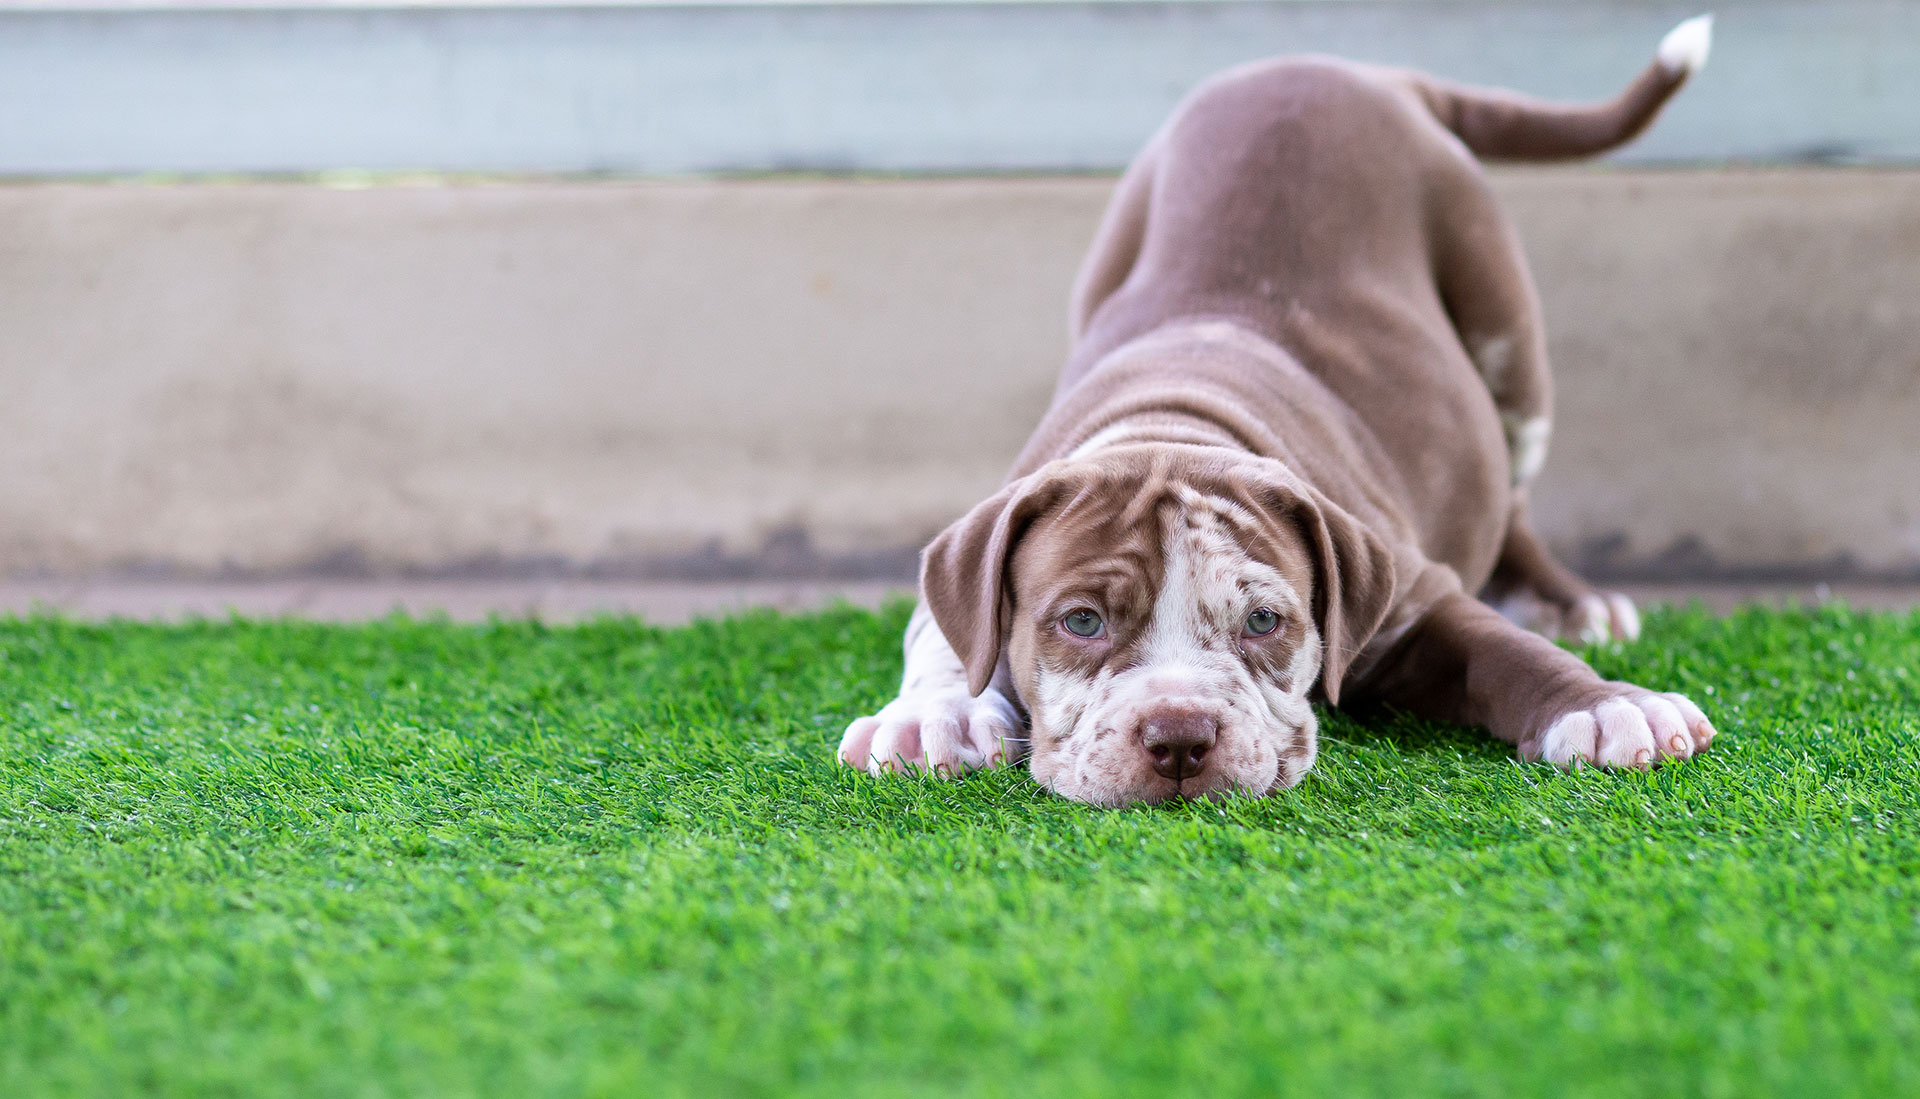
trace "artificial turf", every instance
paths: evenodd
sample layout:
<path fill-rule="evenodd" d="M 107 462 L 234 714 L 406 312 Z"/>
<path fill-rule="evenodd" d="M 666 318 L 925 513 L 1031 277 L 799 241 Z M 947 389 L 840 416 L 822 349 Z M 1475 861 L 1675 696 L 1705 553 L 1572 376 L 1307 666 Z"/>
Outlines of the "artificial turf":
<path fill-rule="evenodd" d="M 0 1085 L 8 1095 L 1221 1095 L 1913 1095 L 1920 1086 L 1920 618 L 1845 610 L 1654 613 L 1643 642 L 1589 653 L 1604 673 L 1693 694 L 1723 733 L 1703 759 L 1646 773 L 1556 773 L 1467 731 L 1390 716 L 1327 719 L 1318 767 L 1298 789 L 1270 799 L 1101 812 L 1044 795 L 1024 771 L 878 781 L 834 765 L 831 751 L 845 722 L 891 696 L 905 607 L 785 618 L 761 614 L 666 631 L 619 619 L 566 628 L 393 619 L 359 626 L 237 621 L 168 626 L 0 619 Z"/>

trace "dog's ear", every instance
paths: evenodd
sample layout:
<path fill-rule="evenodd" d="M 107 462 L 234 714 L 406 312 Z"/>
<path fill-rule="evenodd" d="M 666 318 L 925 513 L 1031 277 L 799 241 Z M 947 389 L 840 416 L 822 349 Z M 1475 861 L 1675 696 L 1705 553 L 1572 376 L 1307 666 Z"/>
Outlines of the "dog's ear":
<path fill-rule="evenodd" d="M 1011 597 L 1007 590 L 1006 570 L 1013 551 L 1029 526 L 1083 479 L 1056 464 L 1012 482 L 943 531 L 924 549 L 921 565 L 921 592 L 939 628 L 966 670 L 970 692 L 976 696 L 985 689 L 994 674 L 1005 638 Z"/>
<path fill-rule="evenodd" d="M 1338 704 L 1340 686 L 1348 667 L 1388 614 L 1395 587 L 1393 557 L 1382 539 L 1332 502 L 1321 498 L 1310 508 L 1306 528 L 1310 541 L 1315 546 L 1319 576 L 1315 604 L 1324 646 L 1321 686 L 1329 703 Z"/>
<path fill-rule="evenodd" d="M 1396 583 L 1392 557 L 1384 541 L 1351 515 L 1278 464 L 1262 462 L 1239 477 L 1241 495 L 1272 520 L 1292 523 L 1315 562 L 1314 612 L 1324 649 L 1320 684 L 1328 702 L 1337 704 L 1346 669 L 1389 612 Z"/>

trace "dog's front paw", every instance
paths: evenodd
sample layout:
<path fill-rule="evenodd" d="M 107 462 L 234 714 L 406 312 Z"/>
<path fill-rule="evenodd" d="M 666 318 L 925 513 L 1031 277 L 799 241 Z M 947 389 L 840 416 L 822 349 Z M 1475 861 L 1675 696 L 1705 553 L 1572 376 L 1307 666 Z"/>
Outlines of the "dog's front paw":
<path fill-rule="evenodd" d="M 1521 745 L 1522 757 L 1568 767 L 1583 763 L 1605 767 L 1647 767 L 1657 760 L 1683 760 L 1708 747 L 1716 732 L 1698 706 L 1678 693 L 1660 694 L 1618 683 L 1612 696 L 1588 706 L 1571 709 L 1547 720 L 1536 735 Z"/>
<path fill-rule="evenodd" d="M 942 687 L 903 694 L 873 716 L 859 718 L 849 725 L 838 748 L 841 761 L 874 774 L 920 770 L 951 776 L 982 767 L 997 767 L 1021 758 L 1025 748 L 1022 723 L 1012 704 L 999 692 L 989 687 L 978 696 L 969 696 L 964 687 Z"/>

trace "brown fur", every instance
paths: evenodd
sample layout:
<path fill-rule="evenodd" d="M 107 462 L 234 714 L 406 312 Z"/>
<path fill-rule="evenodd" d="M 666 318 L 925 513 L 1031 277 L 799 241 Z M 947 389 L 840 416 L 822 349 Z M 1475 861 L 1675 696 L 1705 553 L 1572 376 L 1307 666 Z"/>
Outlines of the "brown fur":
<path fill-rule="evenodd" d="M 1525 491 L 1552 401 L 1538 301 L 1514 235 L 1472 154 L 1541 158 L 1597 152 L 1639 133 L 1686 76 L 1655 64 L 1611 104 L 1571 108 L 1453 86 L 1415 74 L 1312 58 L 1259 63 L 1224 73 L 1191 95 L 1123 177 L 1073 292 L 1073 347 L 1053 401 L 1002 489 L 934 540 L 924 556 L 922 592 L 974 695 L 1004 682 L 1031 708 L 1039 669 L 1093 659 L 1057 626 L 1075 600 L 1107 609 L 1116 630 L 1100 661 L 1136 659 L 1126 646 L 1162 586 L 1164 532 L 1193 508 L 1233 516 L 1239 550 L 1294 579 L 1324 647 L 1320 684 L 1329 702 L 1347 693 L 1486 727 L 1527 753 L 1639 762 L 1703 748 L 1712 730 L 1690 703 L 1600 679 L 1576 657 L 1508 622 L 1471 596 L 1492 580 L 1568 609 L 1593 592 L 1550 557 L 1525 523 Z M 1278 667 L 1254 654 L 1249 666 L 1270 677 Z"/>

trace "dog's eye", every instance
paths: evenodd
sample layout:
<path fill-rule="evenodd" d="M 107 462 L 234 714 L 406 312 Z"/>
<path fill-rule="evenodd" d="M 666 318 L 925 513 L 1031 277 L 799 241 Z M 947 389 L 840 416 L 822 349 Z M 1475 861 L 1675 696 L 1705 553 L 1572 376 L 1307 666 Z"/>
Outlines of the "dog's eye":
<path fill-rule="evenodd" d="M 1062 619 L 1062 624 L 1067 631 L 1078 637 L 1091 639 L 1099 636 L 1103 629 L 1103 621 L 1100 615 L 1091 609 L 1082 607 L 1069 611 Z"/>
<path fill-rule="evenodd" d="M 1269 608 L 1262 607 L 1254 611 L 1248 616 L 1245 626 L 1247 634 L 1254 636 L 1265 636 L 1272 633 L 1278 626 L 1280 620 L 1278 614 Z"/>

